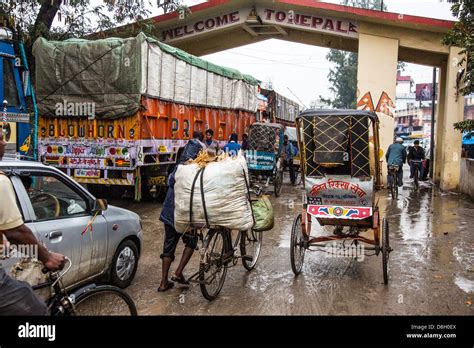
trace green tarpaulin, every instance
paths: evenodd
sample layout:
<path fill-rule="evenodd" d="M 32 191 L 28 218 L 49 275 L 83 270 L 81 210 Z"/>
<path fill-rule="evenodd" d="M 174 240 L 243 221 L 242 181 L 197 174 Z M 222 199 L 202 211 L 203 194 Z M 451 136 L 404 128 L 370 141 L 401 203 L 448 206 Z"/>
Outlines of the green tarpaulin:
<path fill-rule="evenodd" d="M 141 33 L 136 37 L 124 39 L 114 38 L 95 40 L 72 39 L 64 41 L 50 41 L 40 38 L 35 42 L 33 49 L 36 67 L 36 86 L 39 114 L 43 116 L 56 116 L 69 117 L 86 116 L 101 119 L 113 119 L 135 114 L 139 110 L 142 95 L 174 102 L 194 105 L 255 111 L 257 106 L 256 89 L 259 81 L 236 70 L 216 65 L 148 37 Z"/>

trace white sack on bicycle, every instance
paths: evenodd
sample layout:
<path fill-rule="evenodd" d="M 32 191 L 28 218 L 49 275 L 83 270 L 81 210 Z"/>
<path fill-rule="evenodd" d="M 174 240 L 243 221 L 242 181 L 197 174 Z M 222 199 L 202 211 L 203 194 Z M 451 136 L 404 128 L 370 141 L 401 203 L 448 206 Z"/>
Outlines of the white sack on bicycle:
<path fill-rule="evenodd" d="M 246 230 L 252 228 L 253 224 L 252 210 L 248 198 L 248 192 L 246 182 L 248 175 L 246 160 L 240 152 L 236 158 L 228 157 L 220 161 L 209 163 L 203 173 L 203 187 L 205 204 L 210 226 L 219 226 L 235 230 Z M 175 175 L 175 216 L 175 230 L 181 233 L 188 231 L 190 227 L 204 227 L 206 222 L 201 195 L 201 180 L 200 175 L 196 181 L 193 195 L 192 210 L 192 222 L 190 218 L 191 192 L 194 179 L 200 169 L 196 163 L 179 165 Z"/>
<path fill-rule="evenodd" d="M 15 279 L 19 281 L 24 281 L 28 283 L 32 286 L 38 285 L 44 283 L 48 281 L 48 275 L 43 273 L 42 270 L 44 266 L 39 260 L 28 258 L 30 257 L 24 257 L 12 266 L 10 270 L 10 275 Z M 49 300 L 52 296 L 51 287 L 45 287 L 34 291 L 38 296 L 45 301 Z"/>

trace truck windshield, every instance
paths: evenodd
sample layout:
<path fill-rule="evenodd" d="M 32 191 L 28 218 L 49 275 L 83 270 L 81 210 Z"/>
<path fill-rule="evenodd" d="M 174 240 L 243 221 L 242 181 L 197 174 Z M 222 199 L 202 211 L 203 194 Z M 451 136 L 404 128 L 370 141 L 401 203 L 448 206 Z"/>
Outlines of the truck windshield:
<path fill-rule="evenodd" d="M 4 87 L 3 85 L 4 91 L 4 100 L 8 101 L 8 106 L 19 106 L 19 98 L 13 71 L 13 64 L 11 60 L 7 59 L 3 59 L 3 75 Z"/>

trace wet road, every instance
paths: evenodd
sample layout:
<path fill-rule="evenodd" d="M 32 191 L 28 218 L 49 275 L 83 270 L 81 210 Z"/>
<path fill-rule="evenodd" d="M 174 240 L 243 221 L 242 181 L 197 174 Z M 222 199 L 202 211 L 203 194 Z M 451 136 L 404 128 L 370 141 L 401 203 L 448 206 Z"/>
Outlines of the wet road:
<path fill-rule="evenodd" d="M 228 270 L 225 284 L 218 298 L 213 303 L 203 299 L 198 284 L 186 290 L 175 288 L 165 293 L 156 293 L 161 275 L 161 263 L 159 258 L 162 248 L 164 230 L 162 223 L 158 219 L 161 208 L 161 203 L 133 203 L 128 201 L 112 202 L 141 214 L 144 226 L 144 242 L 142 255 L 134 282 L 126 291 L 135 299 L 140 315 L 214 314 L 229 315 L 303 315 L 353 315 L 362 314 L 371 315 L 394 314 L 421 315 L 474 315 L 474 307 L 471 303 L 474 293 L 474 203 L 459 195 L 442 193 L 423 182 L 419 192 L 414 191 L 410 182 L 407 182 L 397 201 L 392 201 L 386 191 L 380 191 L 379 205 L 382 216 L 388 216 L 390 228 L 390 243 L 394 250 L 390 255 L 390 280 L 388 285 L 383 284 L 381 255 L 366 257 L 362 260 L 330 257 L 324 252 L 306 252 L 303 272 L 295 278 L 290 265 L 290 236 L 293 219 L 301 210 L 301 188 L 284 185 L 281 197 L 271 197 L 275 212 L 276 221 L 273 230 L 264 233 L 262 253 L 255 269 L 247 273 L 240 263 Z M 184 273 L 187 277 L 197 270 L 199 258 L 196 252 Z M 315 222 L 311 235 L 330 232 L 328 228 L 322 228 Z M 180 258 L 183 245 L 179 243 L 176 259 Z M 172 264 L 172 271 L 178 265 L 176 261 Z"/>

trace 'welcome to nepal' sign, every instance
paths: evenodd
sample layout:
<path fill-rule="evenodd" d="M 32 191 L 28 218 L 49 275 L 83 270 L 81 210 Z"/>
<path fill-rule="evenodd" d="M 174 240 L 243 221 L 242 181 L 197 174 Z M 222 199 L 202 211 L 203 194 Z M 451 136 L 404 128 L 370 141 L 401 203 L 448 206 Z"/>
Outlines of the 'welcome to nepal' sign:
<path fill-rule="evenodd" d="M 281 26 L 313 31 L 324 32 L 331 34 L 354 37 L 358 37 L 357 25 L 354 21 L 338 19 L 298 13 L 291 11 L 286 12 L 273 9 L 263 8 L 256 11 L 263 24 L 272 24 Z M 250 9 L 244 9 L 213 17 L 203 19 L 184 25 L 168 29 L 162 31 L 162 41 L 168 42 L 212 31 L 222 28 L 244 24 L 251 11 Z"/>

